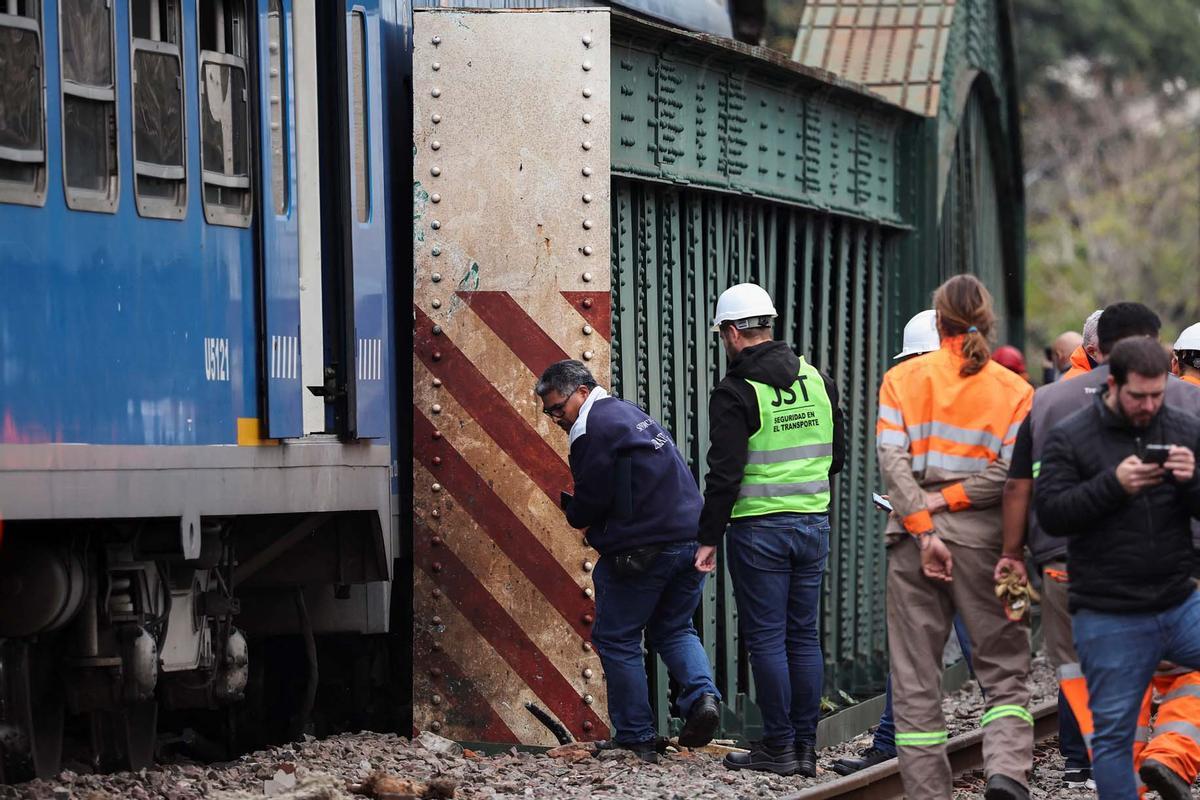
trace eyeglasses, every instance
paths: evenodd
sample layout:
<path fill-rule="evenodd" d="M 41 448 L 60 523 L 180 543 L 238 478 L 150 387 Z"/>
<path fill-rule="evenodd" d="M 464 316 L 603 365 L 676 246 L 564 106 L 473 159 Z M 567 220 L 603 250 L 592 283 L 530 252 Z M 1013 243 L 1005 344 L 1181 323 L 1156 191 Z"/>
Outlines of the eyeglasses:
<path fill-rule="evenodd" d="M 566 394 L 565 399 L 558 403 L 543 408 L 543 413 L 553 419 L 558 419 L 563 417 L 566 404 L 570 401 L 570 399 L 582 384 L 580 384 Z"/>

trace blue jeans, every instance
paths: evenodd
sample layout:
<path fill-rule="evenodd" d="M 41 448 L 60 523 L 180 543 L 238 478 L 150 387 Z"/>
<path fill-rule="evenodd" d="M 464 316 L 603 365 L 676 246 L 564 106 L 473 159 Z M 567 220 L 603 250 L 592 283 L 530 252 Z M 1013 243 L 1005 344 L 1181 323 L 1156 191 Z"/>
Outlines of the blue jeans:
<path fill-rule="evenodd" d="M 1072 615 L 1074 641 L 1087 684 L 1095 730 L 1092 743 L 1092 767 L 1101 800 L 1137 800 L 1137 782 L 1134 774 L 1132 749 L 1141 701 L 1159 661 L 1167 660 L 1192 669 L 1200 669 L 1200 594 L 1193 593 L 1183 603 L 1161 612 L 1124 614 L 1079 610 Z"/>
<path fill-rule="evenodd" d="M 823 677 L 823 660 L 817 624 L 821 584 L 829 549 L 830 527 L 828 515 L 779 514 L 730 524 L 727 535 L 727 552 L 739 616 L 739 630 L 749 653 L 757 695 L 755 699 L 763 717 L 763 741 L 771 746 L 795 742 L 815 744 Z"/>
<path fill-rule="evenodd" d="M 704 693 L 719 697 L 707 655 L 693 625 L 693 617 L 700 602 L 706 575 L 695 570 L 694 563 L 697 541 L 668 544 L 644 573 L 627 578 L 614 574 L 611 556 L 600 557 L 593 574 L 596 590 L 596 616 L 591 637 L 605 669 L 609 712 L 617 743 L 630 744 L 654 740 L 656 732 L 650 704 L 642 641 L 644 631 L 647 645 L 658 653 L 679 687 L 677 703 L 684 716 Z"/>
<path fill-rule="evenodd" d="M 873 746 L 878 750 L 891 755 L 896 755 L 895 735 L 895 723 L 894 719 L 891 676 L 890 671 L 886 681 L 885 698 L 885 706 L 880 718 L 876 732 L 873 739 Z M 970 639 L 960 615 L 956 614 L 953 621 L 954 631 L 968 669 L 973 674 Z"/>

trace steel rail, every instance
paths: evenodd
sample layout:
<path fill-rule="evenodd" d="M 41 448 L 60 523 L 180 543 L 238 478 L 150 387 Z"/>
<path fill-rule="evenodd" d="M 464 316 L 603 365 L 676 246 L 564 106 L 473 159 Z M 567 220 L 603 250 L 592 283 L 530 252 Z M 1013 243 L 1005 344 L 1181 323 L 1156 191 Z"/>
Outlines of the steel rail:
<path fill-rule="evenodd" d="M 781 800 L 896 800 L 905 797 L 897 759 L 893 759 L 839 779 L 808 788 L 786 797 Z M 983 729 L 979 728 L 950 738 L 947 747 L 952 773 L 956 776 L 983 766 Z M 1032 707 L 1031 712 L 1034 719 L 1034 740 L 1038 741 L 1056 735 L 1058 731 L 1058 704 L 1056 698 Z"/>

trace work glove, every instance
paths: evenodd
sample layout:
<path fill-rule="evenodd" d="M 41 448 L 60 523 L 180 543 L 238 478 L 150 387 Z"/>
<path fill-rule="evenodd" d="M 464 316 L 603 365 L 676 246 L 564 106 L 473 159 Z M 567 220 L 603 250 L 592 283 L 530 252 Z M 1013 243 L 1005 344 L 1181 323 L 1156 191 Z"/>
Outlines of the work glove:
<path fill-rule="evenodd" d="M 1041 600 L 1032 586 L 1027 583 L 1022 582 L 1020 575 L 1011 570 L 1006 570 L 1000 580 L 996 582 L 995 589 L 996 596 L 1003 602 L 1006 616 L 1010 621 L 1019 621 L 1028 613 L 1030 604 Z"/>

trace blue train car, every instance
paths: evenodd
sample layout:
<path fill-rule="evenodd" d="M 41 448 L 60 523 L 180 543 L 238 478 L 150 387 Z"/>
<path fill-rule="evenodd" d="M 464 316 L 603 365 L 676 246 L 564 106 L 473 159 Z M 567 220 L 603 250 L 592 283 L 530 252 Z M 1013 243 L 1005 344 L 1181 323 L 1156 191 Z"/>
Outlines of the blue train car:
<path fill-rule="evenodd" d="M 2 0 L 0 10 L 0 517 L 4 524 L 0 556 L 0 713 L 6 764 L 56 771 L 64 724 L 90 718 L 98 750 L 138 766 L 151 758 L 158 711 L 220 707 L 265 684 L 273 659 L 301 660 L 299 697 L 310 696 L 316 680 L 316 635 L 347 633 L 365 642 L 389 629 L 391 571 L 398 552 L 393 448 L 407 446 L 395 432 L 390 207 L 393 179 L 386 98 L 393 81 L 403 90 L 404 68 L 388 68 L 386 42 L 404 42 L 395 4 L 371 0 L 323 3 L 298 15 L 289 0 Z"/>

